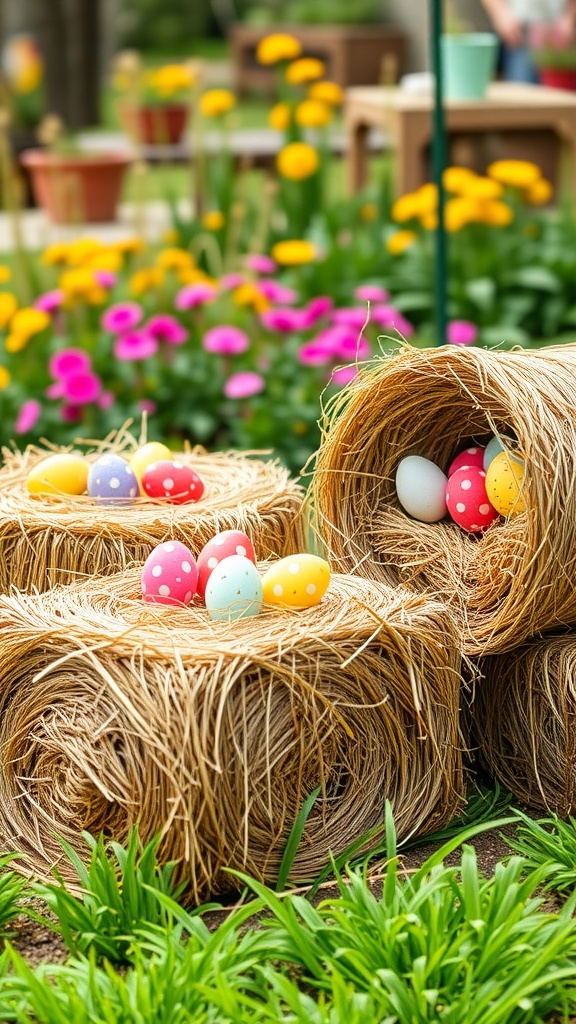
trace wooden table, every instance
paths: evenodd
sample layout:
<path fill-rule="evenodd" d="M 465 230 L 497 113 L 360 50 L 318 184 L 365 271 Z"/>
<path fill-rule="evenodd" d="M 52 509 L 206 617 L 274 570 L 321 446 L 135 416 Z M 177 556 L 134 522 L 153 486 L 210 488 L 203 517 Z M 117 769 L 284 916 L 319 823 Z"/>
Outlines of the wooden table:
<path fill-rule="evenodd" d="M 565 168 L 561 159 L 562 153 L 567 155 L 570 167 L 569 186 L 576 199 L 576 93 L 520 83 L 496 82 L 491 85 L 486 99 L 473 101 L 447 101 L 446 118 L 451 162 L 471 166 L 481 161 L 474 169 L 483 171 L 491 159 L 519 157 L 534 160 L 557 185 Z M 347 146 L 347 177 L 349 189 L 356 192 L 366 180 L 369 128 L 375 126 L 384 130 L 395 150 L 395 183 L 397 196 L 412 191 L 430 179 L 429 152 L 433 128 L 432 122 L 433 100 L 432 92 L 416 94 L 393 86 L 346 89 L 344 117 Z M 501 149 L 490 146 L 490 136 L 497 136 Z M 473 144 L 480 140 L 485 144 L 479 155 Z"/>
<path fill-rule="evenodd" d="M 396 82 L 404 71 L 406 52 L 406 33 L 394 25 L 373 24 L 359 25 L 286 25 L 258 26 L 239 23 L 233 26 L 230 36 L 235 87 L 240 96 L 251 86 L 273 92 L 277 87 L 276 68 L 259 65 L 256 60 L 256 49 L 260 40 L 271 33 L 279 32 L 291 34 L 301 42 L 305 56 L 321 58 L 327 65 L 327 77 L 343 87 L 374 84 L 385 80 Z"/>

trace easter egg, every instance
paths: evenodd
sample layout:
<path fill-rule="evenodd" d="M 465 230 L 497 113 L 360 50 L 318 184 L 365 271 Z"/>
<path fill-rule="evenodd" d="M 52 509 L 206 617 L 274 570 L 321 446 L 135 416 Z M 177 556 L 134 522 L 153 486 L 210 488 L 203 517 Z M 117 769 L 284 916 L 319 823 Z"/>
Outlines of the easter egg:
<path fill-rule="evenodd" d="M 505 441 L 513 442 L 513 439 L 504 435 L 502 436 L 493 435 L 492 437 L 486 446 L 484 453 L 483 468 L 487 471 L 493 459 L 501 452 L 505 450 Z"/>
<path fill-rule="evenodd" d="M 445 497 L 447 478 L 440 468 L 429 460 L 419 456 L 407 456 L 399 463 L 396 474 L 396 492 L 401 506 L 412 517 L 420 521 L 430 523 L 438 521 L 446 515 Z"/>
<path fill-rule="evenodd" d="M 128 462 L 119 455 L 107 454 L 102 456 L 90 467 L 87 484 L 88 494 L 100 504 L 107 505 L 127 503 L 138 497 L 139 491 L 138 481 Z"/>
<path fill-rule="evenodd" d="M 172 454 L 169 448 L 165 445 L 159 442 L 148 442 L 136 450 L 136 452 L 130 457 L 129 463 L 139 483 L 140 483 L 144 470 L 151 464 L 163 460 L 171 460 Z"/>
<path fill-rule="evenodd" d="M 146 495 L 153 498 L 166 500 L 174 504 L 180 504 L 199 501 L 204 491 L 204 485 L 200 478 L 192 468 L 182 463 L 166 460 L 149 464 L 143 472 L 141 480 L 142 489 Z"/>
<path fill-rule="evenodd" d="M 71 454 L 56 454 L 45 459 L 29 472 L 26 479 L 26 486 L 29 493 L 80 495 L 85 492 L 89 473 L 89 464 L 79 456 Z"/>
<path fill-rule="evenodd" d="M 467 466 L 459 469 L 450 476 L 446 493 L 446 502 L 449 514 L 456 523 L 468 532 L 475 533 L 485 530 L 498 516 L 498 512 L 489 501 L 486 492 L 486 472 L 478 466 Z"/>
<path fill-rule="evenodd" d="M 476 466 L 480 468 L 485 468 L 483 464 L 484 448 L 480 446 L 469 446 L 457 455 L 450 464 L 447 472 L 448 478 L 457 470 L 466 466 Z"/>
<path fill-rule="evenodd" d="M 225 530 L 214 536 L 201 550 L 197 560 L 198 576 L 197 593 L 204 599 L 207 582 L 216 566 L 225 558 L 235 555 L 247 558 L 256 565 L 256 555 L 251 541 L 247 535 L 237 530 Z"/>
<path fill-rule="evenodd" d="M 327 590 L 330 580 L 330 567 L 328 562 L 318 556 L 303 553 L 288 556 L 270 566 L 262 578 L 263 594 L 264 602 L 268 604 L 288 606 L 298 608 L 309 608 L 319 603 Z"/>
<path fill-rule="evenodd" d="M 197 585 L 197 568 L 192 554 L 188 548 L 180 542 L 171 540 L 157 545 L 147 558 L 142 571 L 141 581 L 143 598 L 148 602 L 169 605 L 187 605 L 192 599 Z"/>
<path fill-rule="evenodd" d="M 491 462 L 487 472 L 486 481 L 487 493 L 490 501 L 502 516 L 514 516 L 524 511 L 526 507 L 522 490 L 524 479 L 524 461 L 508 451 L 501 451 Z"/>
<path fill-rule="evenodd" d="M 262 605 L 262 582 L 256 566 L 244 555 L 230 555 L 220 561 L 212 571 L 206 586 L 205 603 L 211 619 L 227 621 L 254 616 L 260 612 Z"/>

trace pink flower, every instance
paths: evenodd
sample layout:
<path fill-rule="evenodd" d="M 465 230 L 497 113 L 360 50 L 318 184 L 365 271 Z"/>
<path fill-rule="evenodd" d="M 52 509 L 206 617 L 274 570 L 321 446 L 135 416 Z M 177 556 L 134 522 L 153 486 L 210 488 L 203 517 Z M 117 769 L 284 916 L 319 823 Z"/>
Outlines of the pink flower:
<path fill-rule="evenodd" d="M 134 302 L 123 302 L 110 306 L 102 316 L 101 323 L 104 329 L 112 333 L 116 334 L 132 330 L 140 321 L 143 315 L 143 311 L 140 305 Z"/>
<path fill-rule="evenodd" d="M 297 292 L 273 280 L 263 280 L 258 283 L 259 291 L 272 303 L 287 305 L 292 305 L 297 301 L 298 297 Z"/>
<path fill-rule="evenodd" d="M 303 311 L 287 307 L 281 306 L 264 311 L 260 318 L 263 325 L 267 330 L 276 331 L 283 333 L 291 333 L 301 329 L 303 320 Z"/>
<path fill-rule="evenodd" d="M 334 370 L 331 377 L 331 381 L 339 386 L 346 386 L 355 378 L 358 372 L 357 368 L 354 366 L 346 366 Z"/>
<path fill-rule="evenodd" d="M 61 380 L 48 386 L 45 391 L 46 398 L 57 400 L 63 397 L 63 385 Z"/>
<path fill-rule="evenodd" d="M 368 320 L 368 310 L 364 307 L 344 307 L 346 308 L 334 309 L 332 316 L 332 320 L 335 325 L 356 328 L 354 329 L 361 330 Z"/>
<path fill-rule="evenodd" d="M 97 402 L 99 409 L 106 410 L 112 407 L 115 403 L 115 395 L 111 392 L 102 392 L 99 397 Z"/>
<path fill-rule="evenodd" d="M 149 399 L 142 399 L 139 403 L 139 407 L 142 412 L 146 412 L 147 414 L 152 415 L 157 411 L 157 404 L 153 400 Z"/>
<path fill-rule="evenodd" d="M 245 277 L 240 273 L 231 273 L 224 275 L 220 278 L 219 283 L 222 290 L 233 290 L 239 287 L 245 283 Z"/>
<path fill-rule="evenodd" d="M 449 344 L 460 345 L 474 345 L 478 334 L 477 326 L 472 322 L 463 320 L 455 320 L 449 322 L 447 326 L 447 340 Z"/>
<path fill-rule="evenodd" d="M 168 314 L 158 314 L 150 319 L 145 328 L 148 334 L 157 339 L 172 345 L 180 345 L 186 342 L 188 337 L 188 333 L 175 317 Z"/>
<path fill-rule="evenodd" d="M 356 332 L 345 328 L 335 328 L 332 333 L 333 339 L 333 347 L 334 357 L 339 360 L 349 361 L 366 359 L 370 354 L 370 345 L 364 337 Z"/>
<path fill-rule="evenodd" d="M 34 307 L 47 313 L 50 314 L 59 309 L 64 299 L 64 294 L 60 289 L 55 289 L 38 296 L 34 303 Z"/>
<path fill-rule="evenodd" d="M 249 348 L 250 342 L 248 335 L 237 327 L 229 325 L 223 325 L 221 326 L 212 328 L 205 333 L 202 339 L 202 346 L 206 351 L 214 354 L 227 355 L 235 355 L 243 353 Z"/>
<path fill-rule="evenodd" d="M 332 360 L 332 351 L 330 346 L 317 339 L 304 344 L 298 349 L 297 356 L 298 362 L 306 366 L 319 366 L 324 365 Z"/>
<path fill-rule="evenodd" d="M 91 372 L 79 372 L 67 376 L 62 382 L 62 396 L 67 403 L 74 406 L 81 406 L 96 401 L 101 393 L 102 387 L 101 382 L 98 376 Z"/>
<path fill-rule="evenodd" d="M 384 289 L 376 285 L 367 284 L 357 287 L 354 292 L 354 296 L 358 301 L 381 302 L 386 302 L 389 298 L 389 293 Z"/>
<path fill-rule="evenodd" d="M 101 287 L 110 289 L 114 287 L 118 280 L 118 276 L 110 271 L 104 270 L 99 270 L 94 273 L 95 280 Z"/>
<path fill-rule="evenodd" d="M 375 305 L 372 310 L 372 319 L 381 326 L 390 328 L 392 327 L 405 338 L 409 337 L 414 333 L 414 329 L 411 323 L 405 319 L 403 315 L 391 305 Z"/>
<path fill-rule="evenodd" d="M 81 407 L 74 405 L 66 405 L 61 407 L 60 412 L 60 418 L 65 422 L 71 423 L 78 422 L 81 418 L 82 412 Z"/>
<path fill-rule="evenodd" d="M 158 350 L 159 345 L 157 339 L 144 330 L 132 331 L 118 337 L 115 342 L 114 347 L 114 353 L 117 359 L 124 361 L 135 361 L 144 360 L 153 356 Z"/>
<path fill-rule="evenodd" d="M 30 431 L 36 425 L 41 413 L 41 406 L 39 402 L 33 399 L 29 399 L 23 403 L 19 411 L 14 428 L 16 434 L 24 434 Z"/>
<path fill-rule="evenodd" d="M 215 290 L 212 286 L 202 283 L 197 283 L 186 286 L 177 293 L 175 300 L 175 308 L 181 311 L 183 311 L 200 306 L 213 300 L 215 296 Z"/>
<path fill-rule="evenodd" d="M 91 366 L 90 356 L 83 350 L 76 348 L 70 347 L 54 354 L 50 357 L 49 364 L 49 369 L 52 376 L 56 381 L 64 379 L 72 374 L 89 371 Z"/>
<path fill-rule="evenodd" d="M 257 394 L 263 391 L 265 387 L 265 382 L 263 377 L 256 373 L 251 371 L 242 371 L 231 376 L 226 382 L 224 386 L 224 393 L 227 398 L 232 399 L 238 399 L 247 398 Z"/>
<path fill-rule="evenodd" d="M 328 296 L 317 296 L 308 302 L 304 310 L 304 322 L 308 328 L 332 311 L 333 305 L 333 300 Z"/>
<path fill-rule="evenodd" d="M 261 254 L 251 254 L 246 256 L 245 263 L 248 268 L 258 274 L 271 274 L 276 272 L 277 268 L 276 262 L 269 256 Z"/>

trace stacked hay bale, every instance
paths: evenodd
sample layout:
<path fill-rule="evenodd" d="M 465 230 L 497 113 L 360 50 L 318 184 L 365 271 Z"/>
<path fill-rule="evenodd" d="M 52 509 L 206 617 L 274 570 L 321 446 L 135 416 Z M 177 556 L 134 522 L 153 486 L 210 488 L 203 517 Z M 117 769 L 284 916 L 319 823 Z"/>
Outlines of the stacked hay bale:
<path fill-rule="evenodd" d="M 328 409 L 312 487 L 318 530 L 337 569 L 393 586 L 402 585 L 438 597 L 450 607 L 459 624 L 460 652 L 476 659 L 477 680 L 472 711 L 473 743 L 479 747 L 481 760 L 522 799 L 566 812 L 573 807 L 576 784 L 571 728 L 575 708 L 569 651 L 575 634 L 541 639 L 541 634 L 576 626 L 576 346 L 557 346 L 535 351 L 500 352 L 450 347 L 421 351 L 407 347 L 359 374 L 356 383 Z M 444 468 L 467 442 L 486 443 L 492 434 L 514 436 L 525 461 L 523 496 L 527 511 L 494 523 L 482 534 L 467 533 L 451 520 L 425 524 L 407 516 L 396 496 L 395 473 L 401 458 L 418 454 Z"/>

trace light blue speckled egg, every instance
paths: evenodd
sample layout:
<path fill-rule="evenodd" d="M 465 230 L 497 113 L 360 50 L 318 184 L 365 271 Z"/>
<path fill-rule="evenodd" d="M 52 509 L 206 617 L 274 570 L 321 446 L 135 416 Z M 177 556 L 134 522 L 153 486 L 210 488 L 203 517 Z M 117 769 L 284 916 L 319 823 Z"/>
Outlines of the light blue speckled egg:
<path fill-rule="evenodd" d="M 107 454 L 100 457 L 90 468 L 87 485 L 88 494 L 100 504 L 107 505 L 128 503 L 136 499 L 139 493 L 139 488 L 136 476 L 126 460 L 116 454 Z"/>
<path fill-rule="evenodd" d="M 255 565 L 242 555 L 232 555 L 225 558 L 213 569 L 206 586 L 205 603 L 211 619 L 229 621 L 235 619 L 254 616 L 260 612 L 262 605 L 262 585 L 259 573 Z"/>

